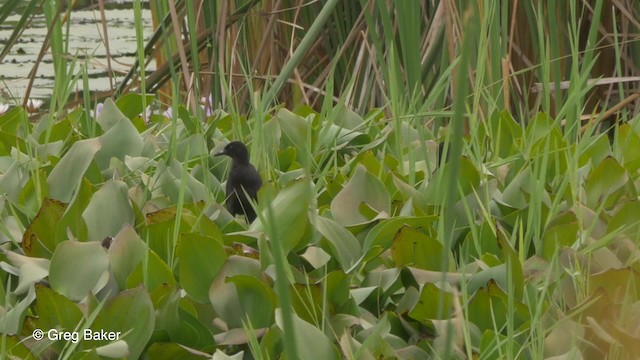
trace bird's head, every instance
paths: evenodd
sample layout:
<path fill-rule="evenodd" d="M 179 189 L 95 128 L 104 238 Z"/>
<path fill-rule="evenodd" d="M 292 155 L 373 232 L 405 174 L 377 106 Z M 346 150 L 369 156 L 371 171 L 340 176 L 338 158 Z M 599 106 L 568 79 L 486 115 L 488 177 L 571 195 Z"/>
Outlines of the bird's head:
<path fill-rule="evenodd" d="M 234 162 L 241 164 L 249 164 L 249 154 L 246 146 L 241 142 L 237 141 L 233 141 L 226 145 L 223 150 L 215 154 L 215 156 L 219 156 L 224 155 L 231 157 Z"/>

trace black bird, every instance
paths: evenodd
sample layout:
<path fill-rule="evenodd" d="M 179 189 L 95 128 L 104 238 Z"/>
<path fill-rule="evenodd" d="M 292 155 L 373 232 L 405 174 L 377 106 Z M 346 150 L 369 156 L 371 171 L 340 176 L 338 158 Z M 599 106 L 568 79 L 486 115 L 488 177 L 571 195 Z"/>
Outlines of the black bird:
<path fill-rule="evenodd" d="M 444 139 L 443 142 L 440 143 L 438 147 L 437 155 L 438 159 L 437 167 L 439 168 L 443 166 L 445 162 L 449 161 L 450 153 L 450 149 L 447 153 L 446 159 L 444 159 L 445 145 Z"/>
<path fill-rule="evenodd" d="M 249 154 L 246 146 L 242 142 L 234 141 L 226 145 L 222 151 L 215 154 L 215 156 L 226 155 L 232 158 L 232 167 L 230 171 L 226 185 L 226 206 L 229 212 L 234 216 L 237 214 L 245 215 L 249 223 L 256 219 L 256 214 L 245 194 L 245 190 L 251 199 L 257 202 L 257 193 L 263 183 L 255 167 L 249 163 Z"/>

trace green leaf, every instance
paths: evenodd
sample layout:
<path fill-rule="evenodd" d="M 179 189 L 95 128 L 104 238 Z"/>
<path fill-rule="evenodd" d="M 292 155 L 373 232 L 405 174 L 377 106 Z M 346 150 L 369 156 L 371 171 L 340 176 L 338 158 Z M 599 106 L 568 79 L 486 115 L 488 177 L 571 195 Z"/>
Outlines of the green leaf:
<path fill-rule="evenodd" d="M 75 191 L 72 201 L 67 207 L 62 218 L 59 223 L 55 237 L 57 242 L 67 240 L 69 236 L 69 231 L 78 239 L 88 239 L 88 232 L 86 224 L 82 216 L 82 214 L 89 204 L 94 194 L 98 189 L 92 185 L 86 177 L 84 177 Z"/>
<path fill-rule="evenodd" d="M 385 187 L 378 178 L 369 173 L 363 165 L 358 164 L 352 177 L 331 202 L 331 211 L 335 220 L 344 226 L 350 226 L 369 222 L 371 219 L 366 218 L 359 210 L 362 203 L 366 204 L 370 207 L 378 212 L 384 212 L 388 214 L 390 211 L 390 199 Z"/>
<path fill-rule="evenodd" d="M 110 265 L 110 269 L 113 273 L 115 279 L 120 289 L 125 289 L 127 279 L 143 258 L 147 249 L 146 245 L 140 238 L 132 226 L 126 225 L 122 229 L 115 237 L 111 245 L 108 250 L 108 257 Z"/>
<path fill-rule="evenodd" d="M 568 247 L 574 244 L 578 238 L 579 225 L 576 216 L 573 212 L 566 212 L 557 216 L 549 225 L 545 231 L 542 238 L 542 256 L 548 260 L 552 260 L 557 255 L 558 251 L 561 247 Z"/>
<path fill-rule="evenodd" d="M 198 125 L 196 121 L 200 121 L 196 117 L 191 115 L 188 111 L 183 105 L 179 105 L 177 109 L 178 116 L 184 125 L 189 135 L 193 135 L 198 134 Z"/>
<path fill-rule="evenodd" d="M 618 149 L 622 154 L 624 168 L 631 173 L 640 169 L 640 135 L 628 124 L 619 125 L 619 131 L 618 131 L 620 139 L 615 143 L 622 149 Z M 605 140 L 608 140 L 605 135 Z"/>
<path fill-rule="evenodd" d="M 154 251 L 150 250 L 148 254 L 147 267 L 144 269 L 144 261 L 138 263 L 138 264 L 126 281 L 126 288 L 133 288 L 140 285 L 145 285 L 145 287 L 151 291 L 164 284 L 174 287 L 176 285 L 173 273 L 169 267 Z M 146 283 L 144 277 L 143 270 L 146 274 Z"/>
<path fill-rule="evenodd" d="M 594 167 L 598 165 L 603 160 L 608 156 L 612 155 L 610 142 L 606 134 L 601 134 L 588 143 L 585 149 L 580 153 L 580 157 L 578 163 L 578 167 L 582 167 L 590 163 Z"/>
<path fill-rule="evenodd" d="M 289 140 L 293 147 L 297 149 L 298 159 L 299 163 L 304 163 L 305 159 L 301 157 L 308 153 L 307 135 L 309 123 L 302 117 L 284 108 L 278 111 L 276 118 L 285 135 Z"/>
<path fill-rule="evenodd" d="M 186 138 L 179 140 L 176 145 L 175 159 L 182 162 L 203 157 L 208 155 L 206 140 L 202 134 L 194 134 Z M 195 200 L 205 200 L 201 197 Z M 172 165 L 174 164 L 172 161 Z"/>
<path fill-rule="evenodd" d="M 553 119 L 543 112 L 536 114 L 528 124 L 525 133 L 526 138 L 529 144 L 534 144 L 540 140 L 545 138 L 549 136 L 551 132 L 558 131 L 557 125 L 554 123 Z"/>
<path fill-rule="evenodd" d="M 134 216 L 132 208 L 128 198 L 128 187 L 126 183 L 115 180 L 108 180 L 93 196 L 84 212 L 82 216 L 87 226 L 89 239 L 91 241 L 100 241 L 106 237 L 113 237 L 126 225 L 132 225 L 134 221 Z"/>
<path fill-rule="evenodd" d="M 231 283 L 235 285 L 242 316 L 242 320 L 248 323 L 254 328 L 265 328 L 271 326 L 274 321 L 274 312 L 276 305 L 276 295 L 273 290 L 255 277 L 251 275 L 236 275 L 226 279 L 226 283 Z"/>
<path fill-rule="evenodd" d="M 25 149 L 25 142 L 19 131 L 20 125 L 27 123 L 28 115 L 22 107 L 16 106 L 4 114 L 0 115 L 0 155 L 5 156 L 10 155 L 10 149 L 14 147 L 21 149 Z"/>
<path fill-rule="evenodd" d="M 97 353 L 96 349 L 86 351 L 82 352 L 77 352 L 68 358 L 71 360 L 102 360 L 100 356 Z"/>
<path fill-rule="evenodd" d="M 439 203 L 443 195 L 442 189 L 438 186 L 445 183 L 454 184 L 460 189 L 456 189 L 455 198 L 457 202 L 461 197 L 460 191 L 463 197 L 470 194 L 480 186 L 480 175 L 473 162 L 467 157 L 464 156 L 460 158 L 459 165 L 459 173 L 457 179 L 451 179 L 452 166 L 451 162 L 447 162 L 442 169 L 443 173 L 442 181 L 432 181 L 428 184 L 426 192 L 427 196 L 431 203 Z"/>
<path fill-rule="evenodd" d="M 258 260 L 237 256 L 230 256 L 227 261 L 217 275 L 209 290 L 209 298 L 214 309 L 218 315 L 226 324 L 229 329 L 242 328 L 245 319 L 243 307 L 240 303 L 239 295 L 235 285 L 226 281 L 227 278 L 239 275 L 245 275 L 253 277 L 257 279 L 262 278 L 263 274 L 260 270 L 260 264 Z"/>
<path fill-rule="evenodd" d="M 369 327 L 358 333 L 356 339 L 362 342 L 362 345 L 355 354 L 354 358 L 362 358 L 368 352 L 376 358 L 382 358 L 384 359 L 393 358 L 397 355 L 387 340 L 391 332 L 391 325 L 389 321 L 389 314 L 385 314 L 379 319 L 375 319 L 377 320 L 374 326 Z"/>
<path fill-rule="evenodd" d="M 47 184 L 49 189 L 49 193 L 52 198 L 67 203 L 71 201 L 74 191 L 80 184 L 83 176 L 89 167 L 97 152 L 102 148 L 102 144 L 98 138 L 76 141 L 51 172 L 47 179 Z"/>
<path fill-rule="evenodd" d="M 132 93 L 128 93 L 116 100 L 115 104 L 122 113 L 126 117 L 131 120 L 138 116 L 147 110 L 143 108 L 142 98 L 141 94 Z M 150 106 L 154 99 L 154 95 L 146 95 L 146 106 Z M 105 101 L 105 107 L 110 100 Z M 103 129 L 107 129 L 103 127 Z M 103 110 L 104 113 L 104 107 Z"/>
<path fill-rule="evenodd" d="M 509 341 L 506 336 L 496 332 L 490 329 L 488 329 L 483 332 L 481 340 L 480 349 L 481 353 L 490 353 L 498 355 L 499 354 L 506 354 L 509 344 L 515 341 Z M 545 349 L 545 355 L 546 353 L 546 347 Z"/>
<path fill-rule="evenodd" d="M 0 333 L 5 334 L 18 334 L 22 328 L 27 309 L 29 308 L 31 304 L 36 298 L 34 287 L 30 287 L 27 294 L 23 299 L 16 303 L 9 309 L 0 315 Z"/>
<path fill-rule="evenodd" d="M 626 170 L 612 157 L 607 157 L 594 169 L 590 173 L 585 182 L 586 201 L 587 205 L 593 209 L 597 209 L 598 205 L 606 201 L 609 196 L 624 185 L 628 180 L 628 176 Z"/>
<path fill-rule="evenodd" d="M 299 356 L 302 359 L 331 360 L 341 358 L 333 344 L 321 330 L 299 318 L 296 314 L 292 314 L 293 318 L 294 334 Z M 283 329 L 281 310 L 276 308 L 276 322 L 279 328 Z"/>
<path fill-rule="evenodd" d="M 404 226 L 395 234 L 391 251 L 391 256 L 398 267 L 411 265 L 420 269 L 438 271 L 447 270 L 442 268 L 444 261 L 442 257 L 444 246 L 438 240 L 410 227 Z"/>
<path fill-rule="evenodd" d="M 20 199 L 21 191 L 23 189 L 24 185 L 29 186 L 28 184 L 25 184 L 25 174 L 19 161 L 12 158 L 7 158 L 7 161 L 11 162 L 11 166 L 10 164 L 5 171 L 3 168 L 3 172 L 0 177 L 0 192 L 6 196 L 11 202 L 16 202 Z"/>
<path fill-rule="evenodd" d="M 325 218 L 321 216 L 314 216 L 312 219 L 315 227 L 326 240 L 324 248 L 331 253 L 335 255 L 342 268 L 347 272 L 357 263 L 358 259 L 361 255 L 361 249 L 360 244 L 353 234 L 333 220 Z"/>
<path fill-rule="evenodd" d="M 105 250 L 99 242 L 86 242 L 64 241 L 58 245 L 51 259 L 49 280 L 52 288 L 62 295 L 74 301 L 79 301 L 83 299 L 93 290 L 97 290 L 98 282 L 108 269 L 108 259 Z"/>
<path fill-rule="evenodd" d="M 638 216 L 640 213 L 640 201 L 635 200 L 626 202 L 618 209 L 609 222 L 606 229 L 607 234 L 611 234 L 615 231 L 620 231 L 628 236 L 635 237 L 639 233 L 640 225 L 640 220 Z"/>
<path fill-rule="evenodd" d="M 381 246 L 384 250 L 389 249 L 392 245 L 395 234 L 404 226 L 415 227 L 430 228 L 433 223 L 438 220 L 438 216 L 434 215 L 433 216 L 413 217 L 396 217 L 383 220 L 377 224 L 368 232 L 363 244 L 363 249 L 367 251 L 376 246 Z"/>
<path fill-rule="evenodd" d="M 55 238 L 52 234 L 55 234 L 60 221 L 67 207 L 66 204 L 56 200 L 45 198 L 37 215 L 29 225 L 24 234 L 22 240 L 22 248 L 26 255 L 36 257 L 44 257 L 49 258 L 58 244 Z"/>
<path fill-rule="evenodd" d="M 274 224 L 278 230 L 277 234 L 281 239 L 285 253 L 295 248 L 301 240 L 304 234 L 308 224 L 308 212 L 311 199 L 311 186 L 308 179 L 302 179 L 294 182 L 279 192 L 273 201 L 271 201 L 270 207 L 263 206 L 263 214 L 264 218 L 268 223 L 273 216 Z M 265 227 L 261 221 L 254 221 L 250 227 L 250 231 L 264 231 Z M 273 214 L 268 214 L 269 209 L 273 210 Z"/>
<path fill-rule="evenodd" d="M 145 220 L 147 226 L 143 228 L 141 238 L 148 239 L 147 243 L 151 249 L 157 253 L 161 258 L 168 262 L 171 255 L 166 245 L 169 242 L 173 242 L 173 234 L 180 233 L 197 233 L 217 239 L 222 238 L 222 234 L 215 223 L 203 214 L 204 210 L 201 203 L 184 204 L 180 215 L 176 206 L 167 207 L 154 212 L 147 213 Z M 181 221 L 175 221 L 178 214 Z M 174 228 L 178 226 L 177 230 Z"/>
<path fill-rule="evenodd" d="M 34 355 L 24 343 L 24 339 L 16 335 L 10 335 L 6 333 L 2 335 L 3 339 L 5 345 L 3 345 L 6 352 L 4 354 L 9 359 L 14 359 L 31 360 L 40 359 L 40 357 L 35 357 Z"/>
<path fill-rule="evenodd" d="M 56 328 L 66 331 L 73 331 L 76 327 L 83 319 L 83 313 L 78 305 L 62 295 L 44 286 L 36 285 L 36 297 L 35 312 L 38 316 L 36 321 L 37 327 L 45 331 Z"/>
<path fill-rule="evenodd" d="M 530 168 L 524 168 L 516 174 L 514 178 L 510 181 L 509 181 L 502 194 L 496 198 L 497 202 L 508 206 L 515 209 L 523 209 L 529 207 L 528 197 L 531 185 L 530 182 L 532 176 Z"/>
<path fill-rule="evenodd" d="M 162 298 L 161 305 L 157 306 L 155 331 L 163 330 L 168 334 L 171 340 L 182 345 L 188 346 L 200 349 L 215 346 L 215 342 L 211 331 L 200 322 L 198 318 L 194 317 L 191 313 L 186 311 L 180 307 L 181 297 L 181 290 L 175 288 L 171 293 Z"/>
<path fill-rule="evenodd" d="M 426 283 L 421 290 L 418 301 L 409 313 L 409 316 L 414 319 L 428 324 L 428 320 L 436 320 L 449 319 L 453 310 L 453 295 L 450 293 L 442 290 L 433 284 L 431 283 Z M 441 299 L 444 302 L 439 306 Z M 441 312 L 438 312 L 439 308 Z"/>
<path fill-rule="evenodd" d="M 109 164 L 112 156 L 124 161 L 126 155 L 133 156 L 140 156 L 142 151 L 143 143 L 142 138 L 138 131 L 128 118 L 123 114 L 120 111 L 109 98 L 104 104 L 103 110 L 96 120 L 106 132 L 98 138 L 101 145 L 100 149 L 95 155 L 96 162 L 99 168 L 103 170 L 109 168 Z"/>
<path fill-rule="evenodd" d="M 508 304 L 510 295 L 505 293 L 493 280 L 486 282 L 485 286 L 476 291 L 470 301 L 467 312 L 470 321 L 476 325 L 482 331 L 496 329 L 502 329 L 506 324 L 507 318 L 511 317 L 516 328 L 529 319 L 529 309 L 518 300 L 513 303 L 514 311 L 509 310 Z"/>
<path fill-rule="evenodd" d="M 124 340 L 128 344 L 129 350 L 129 358 L 134 359 L 138 359 L 151 337 L 154 327 L 155 318 L 154 313 L 154 309 L 150 298 L 144 287 L 140 286 L 139 287 L 121 292 L 114 298 L 108 301 L 97 316 L 91 327 L 92 331 L 120 332 L 119 340 Z M 92 340 L 82 342 L 85 348 L 96 348 L 110 343 L 110 341 L 104 340 Z"/>
<path fill-rule="evenodd" d="M 522 130 L 512 117 L 510 113 L 505 110 L 493 113 L 488 122 L 490 129 L 490 138 L 495 150 L 497 156 L 504 159 L 512 155 L 512 152 L 522 135 Z"/>
<path fill-rule="evenodd" d="M 178 202 L 182 195 L 182 201 L 187 203 L 195 201 L 205 201 L 207 198 L 207 190 L 203 183 L 194 178 L 192 174 L 186 173 L 184 183 L 182 179 L 185 164 L 173 158 L 171 158 L 167 165 L 160 163 L 156 165 L 154 177 L 150 182 L 158 187 L 158 193 L 168 197 L 173 202 Z"/>
<path fill-rule="evenodd" d="M 179 272 L 181 281 L 181 285 L 189 295 L 196 301 L 201 303 L 205 303 L 209 302 L 209 289 L 216 275 L 220 270 L 224 264 L 227 258 L 225 251 L 220 240 L 192 233 L 184 233 L 180 235 L 177 246 L 177 252 L 179 259 Z"/>
<path fill-rule="evenodd" d="M 220 349 L 216 349 L 216 350 L 212 357 L 211 356 L 211 360 L 240 360 L 244 359 L 244 351 L 241 351 L 233 355 L 228 355 Z"/>

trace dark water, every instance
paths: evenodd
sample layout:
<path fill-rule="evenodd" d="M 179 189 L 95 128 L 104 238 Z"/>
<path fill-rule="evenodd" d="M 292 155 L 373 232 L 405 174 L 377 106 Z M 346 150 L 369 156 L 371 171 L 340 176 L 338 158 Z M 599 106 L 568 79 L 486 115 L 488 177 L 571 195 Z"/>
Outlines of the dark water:
<path fill-rule="evenodd" d="M 71 14 L 69 26 L 69 47 L 66 55 L 71 65 L 72 59 L 78 59 L 74 68 L 69 70 L 73 74 L 82 74 L 86 60 L 90 91 L 110 90 L 110 86 L 108 77 L 107 52 L 102 39 L 104 35 L 99 11 L 97 7 L 95 9 L 81 10 L 74 10 Z M 43 43 L 47 31 L 44 14 L 36 14 L 28 27 L 13 46 L 10 52 L 0 63 L 0 102 L 12 102 L 23 97 L 29 81 L 28 76 L 34 65 Z M 130 3 L 126 8 L 106 10 L 107 28 L 111 58 L 111 66 L 115 74 L 115 87 L 135 61 L 136 40 L 133 8 Z M 30 94 L 30 98 L 49 98 L 52 94 L 54 82 L 54 72 L 50 48 L 38 68 L 34 84 Z M 20 17 L 20 14 L 13 14 L 0 25 L 0 48 L 4 48 Z M 144 44 L 153 33 L 150 11 L 143 8 Z M 72 90 L 82 90 L 82 76 Z M 67 28 L 65 23 L 62 34 L 66 35 Z M 151 70 L 155 67 L 153 63 L 146 69 Z"/>

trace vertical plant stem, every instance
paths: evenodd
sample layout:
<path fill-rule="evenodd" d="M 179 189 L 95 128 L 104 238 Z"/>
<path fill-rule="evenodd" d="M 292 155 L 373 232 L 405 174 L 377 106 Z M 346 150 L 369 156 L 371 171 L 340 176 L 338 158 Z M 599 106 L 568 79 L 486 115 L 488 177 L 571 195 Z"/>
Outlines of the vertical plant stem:
<path fill-rule="evenodd" d="M 136 33 L 137 53 L 138 62 L 140 65 L 140 91 L 142 95 L 142 104 L 143 114 L 146 110 L 147 105 L 146 102 L 146 91 L 145 70 L 144 35 L 142 25 L 142 9 L 141 0 L 134 0 L 134 21 L 136 25 L 135 29 Z"/>
<path fill-rule="evenodd" d="M 295 69 L 300 63 L 307 52 L 315 41 L 322 28 L 330 16 L 333 10 L 337 4 L 339 0 L 328 0 L 322 9 L 295 51 L 291 58 L 285 65 L 267 93 L 262 99 L 263 103 L 262 108 L 267 108 L 266 104 L 271 103 L 281 89 L 284 84 L 291 75 Z"/>
<path fill-rule="evenodd" d="M 192 83 L 191 80 L 191 76 L 189 70 L 189 66 L 181 35 L 180 26 L 181 22 L 178 18 L 177 12 L 174 0 L 170 0 L 169 3 L 170 14 L 172 19 L 172 24 L 177 46 L 180 59 L 180 63 L 182 71 L 183 81 L 186 89 L 190 88 Z M 193 96 L 188 97 L 191 108 L 194 113 L 197 112 L 195 100 Z M 194 58 L 198 55 L 192 53 L 192 58 Z"/>
<path fill-rule="evenodd" d="M 451 160 L 449 163 L 450 167 L 449 182 L 446 186 L 444 204 L 442 214 L 444 243 L 442 256 L 443 262 L 441 283 L 445 284 L 447 280 L 447 272 L 449 268 L 449 255 L 453 242 L 455 212 L 454 208 L 455 194 L 458 189 L 459 162 L 463 143 L 466 101 L 469 86 L 466 71 L 473 46 L 471 32 L 475 20 L 473 7 L 469 7 L 465 12 L 463 21 L 465 25 L 462 37 L 462 43 L 459 67 L 455 79 L 455 96 L 453 106 L 454 111 L 450 128 L 451 133 L 449 155 Z M 450 345 L 453 336 L 451 324 L 449 322 L 447 333 L 444 358 L 449 358 L 451 349 Z M 443 314 L 444 292 L 441 292 L 438 304 L 438 314 Z"/>

